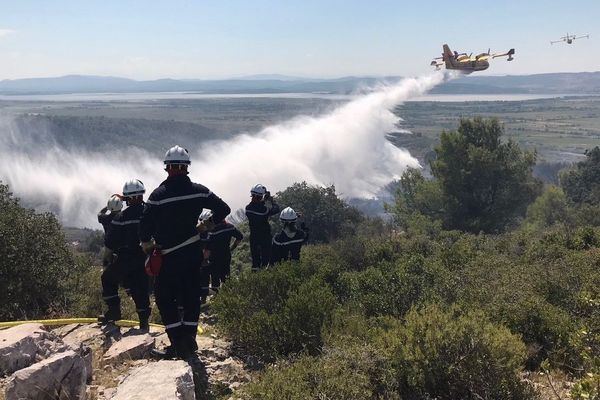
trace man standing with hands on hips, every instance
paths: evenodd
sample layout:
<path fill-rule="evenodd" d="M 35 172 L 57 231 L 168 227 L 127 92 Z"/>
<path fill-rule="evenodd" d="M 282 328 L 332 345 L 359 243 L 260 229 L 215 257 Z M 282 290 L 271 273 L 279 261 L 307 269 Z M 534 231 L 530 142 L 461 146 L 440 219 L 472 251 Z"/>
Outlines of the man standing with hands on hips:
<path fill-rule="evenodd" d="M 154 353 L 163 357 L 187 359 L 195 355 L 197 348 L 195 339 L 200 311 L 200 294 L 199 275 L 201 270 L 202 248 L 196 227 L 199 216 L 205 207 L 213 211 L 213 220 L 220 221 L 230 213 L 230 206 L 204 186 L 192 182 L 188 176 L 188 168 L 191 163 L 188 151 L 180 146 L 174 146 L 166 152 L 164 160 L 165 170 L 169 176 L 152 193 L 147 200 L 140 222 L 140 237 L 145 253 L 150 255 L 156 248 L 163 260 L 155 282 L 155 298 L 162 320 L 171 343 L 163 353 L 158 352 Z M 183 321 L 178 314 L 178 298 L 183 308 Z"/>

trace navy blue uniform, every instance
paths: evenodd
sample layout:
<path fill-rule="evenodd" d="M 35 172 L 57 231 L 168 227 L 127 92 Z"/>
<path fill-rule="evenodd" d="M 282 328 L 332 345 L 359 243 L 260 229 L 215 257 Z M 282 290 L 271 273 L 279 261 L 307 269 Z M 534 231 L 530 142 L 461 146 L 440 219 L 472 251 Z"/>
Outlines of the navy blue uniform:
<path fill-rule="evenodd" d="M 298 228 L 291 237 L 284 231 L 282 231 L 273 238 L 272 245 L 273 245 L 272 252 L 272 263 L 275 264 L 282 261 L 293 260 L 300 260 L 300 253 L 302 245 L 308 240 L 308 233 Z"/>
<path fill-rule="evenodd" d="M 144 270 L 145 255 L 140 245 L 138 229 L 143 208 L 143 204 L 131 206 L 120 212 L 112 219 L 110 226 L 105 235 L 105 246 L 113 251 L 117 258 L 104 269 L 101 277 L 103 290 L 103 299 L 109 307 L 117 309 L 121 306 L 117 286 L 122 285 L 133 299 L 136 305 L 136 309 L 141 319 L 150 316 L 150 309 L 148 287 L 148 278 Z"/>
<path fill-rule="evenodd" d="M 238 240 L 243 240 L 243 234 L 232 224 L 223 221 L 215 226 L 208 234 L 208 248 L 210 251 L 210 270 L 211 284 L 214 290 L 220 288 L 221 283 L 229 276 L 231 269 L 231 251 L 230 249 L 232 237 Z"/>
<path fill-rule="evenodd" d="M 171 342 L 176 346 L 179 338 L 185 341 L 196 336 L 201 301 L 200 280 L 202 256 L 202 245 L 196 229 L 198 218 L 204 208 L 212 209 L 215 220 L 224 219 L 230 212 L 229 206 L 222 200 L 202 185 L 194 183 L 185 175 L 169 176 L 148 198 L 140 221 L 140 239 L 147 243 L 152 237 L 163 252 L 162 267 L 155 281 L 155 292 L 156 302 Z M 177 313 L 178 296 L 183 303 L 183 321 Z"/>
<path fill-rule="evenodd" d="M 269 221 L 269 217 L 278 214 L 280 210 L 279 206 L 273 202 L 271 208 L 266 207 L 265 202 L 252 202 L 245 207 L 245 213 L 249 221 L 250 233 L 250 247 L 252 259 L 252 268 L 255 272 L 260 268 L 268 265 L 271 258 L 271 243 L 272 239 Z"/>
<path fill-rule="evenodd" d="M 97 214 L 98 221 L 103 227 L 105 234 L 107 233 L 111 223 L 113 219 L 117 214 L 112 212 L 108 214 L 105 213 L 106 208 L 105 208 L 100 212 Z"/>

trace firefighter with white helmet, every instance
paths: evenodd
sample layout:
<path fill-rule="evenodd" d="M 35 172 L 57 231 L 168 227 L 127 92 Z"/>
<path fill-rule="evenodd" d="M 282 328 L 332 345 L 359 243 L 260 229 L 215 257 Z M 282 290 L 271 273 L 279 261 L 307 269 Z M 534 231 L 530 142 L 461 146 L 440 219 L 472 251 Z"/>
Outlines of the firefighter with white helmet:
<path fill-rule="evenodd" d="M 250 189 L 251 200 L 244 210 L 249 222 L 250 232 L 250 246 L 252 261 L 252 270 L 256 271 L 267 266 L 271 258 L 271 243 L 272 239 L 269 221 L 270 217 L 279 213 L 280 209 L 278 205 L 273 201 L 269 191 L 261 184 L 257 184 Z"/>
<path fill-rule="evenodd" d="M 149 331 L 150 306 L 148 288 L 148 278 L 144 269 L 145 255 L 140 245 L 138 232 L 140 220 L 144 205 L 143 200 L 145 188 L 142 182 L 137 179 L 131 179 L 124 184 L 121 198 L 125 200 L 127 207 L 113 218 L 105 238 L 106 253 L 112 260 L 104 270 L 102 276 L 103 298 L 108 308 L 107 312 L 98 318 L 101 323 L 107 323 L 121 319 L 120 301 L 118 289 L 120 283 L 135 302 L 136 308 L 140 323 L 140 330 Z M 111 199 L 114 206 L 118 208 L 118 201 Z"/>
<path fill-rule="evenodd" d="M 296 225 L 298 214 L 290 206 L 280 212 L 280 220 L 283 224 L 283 228 L 281 232 L 274 236 L 272 243 L 272 263 L 274 264 L 288 260 L 299 260 L 302 245 L 308 241 L 308 230 L 303 223 L 299 229 Z"/>
<path fill-rule="evenodd" d="M 110 226 L 112 220 L 123 207 L 123 201 L 119 196 L 115 194 L 110 197 L 108 201 L 106 206 L 101 209 L 97 216 L 98 218 L 98 222 L 103 226 L 105 234 Z"/>
<path fill-rule="evenodd" d="M 204 209 L 212 209 L 213 215 L 205 224 L 209 226 L 212 220 L 223 220 L 231 211 L 226 203 L 204 186 L 191 181 L 187 174 L 191 161 L 187 150 L 179 146 L 174 146 L 167 151 L 164 158 L 165 170 L 169 176 L 151 194 L 145 204 L 140 224 L 140 238 L 145 251 L 148 255 L 158 248 L 162 256 L 162 266 L 156 278 L 154 291 L 157 305 L 171 345 L 163 352 L 154 352 L 155 355 L 185 359 L 195 356 L 197 345 L 195 340 L 200 312 L 201 296 L 199 281 L 202 247 L 197 229 L 198 218 Z M 183 306 L 183 318 L 179 317 L 178 306 Z"/>
<path fill-rule="evenodd" d="M 239 244 L 243 238 L 243 234 L 233 225 L 224 220 L 218 221 L 214 221 L 215 225 L 207 234 L 207 254 L 209 258 L 210 286 L 214 292 L 218 292 L 223 282 L 229 277 L 231 269 L 231 253 Z"/>

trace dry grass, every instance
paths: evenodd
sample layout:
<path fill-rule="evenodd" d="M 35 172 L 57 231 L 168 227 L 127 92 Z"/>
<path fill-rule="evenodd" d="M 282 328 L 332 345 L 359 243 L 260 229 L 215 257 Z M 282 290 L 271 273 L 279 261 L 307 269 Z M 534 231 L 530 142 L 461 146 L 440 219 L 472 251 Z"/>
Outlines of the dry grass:
<path fill-rule="evenodd" d="M 570 395 L 570 391 L 573 383 L 565 373 L 561 371 L 556 370 L 548 374 L 537 371 L 533 372 L 527 372 L 524 377 L 527 381 L 531 382 L 540 394 L 540 399 L 547 400 L 564 400 L 571 399 Z"/>

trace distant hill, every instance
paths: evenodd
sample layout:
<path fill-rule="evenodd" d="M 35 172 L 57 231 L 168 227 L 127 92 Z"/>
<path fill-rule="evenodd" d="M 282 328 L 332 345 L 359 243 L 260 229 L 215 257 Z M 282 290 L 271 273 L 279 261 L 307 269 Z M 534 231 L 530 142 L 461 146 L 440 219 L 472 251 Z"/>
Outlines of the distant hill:
<path fill-rule="evenodd" d="M 446 83 L 435 88 L 430 92 L 434 93 L 461 94 L 490 93 L 488 94 L 505 93 L 546 93 L 569 94 L 600 94 L 600 72 L 583 72 L 581 73 L 557 73 L 526 75 L 490 76 L 481 76 L 473 75 L 462 78 Z"/>
<path fill-rule="evenodd" d="M 383 77 L 346 77 L 335 79 L 314 79 L 277 75 L 255 75 L 234 79 L 212 80 L 187 80 L 165 79 L 143 81 L 114 77 L 71 75 L 55 78 L 36 78 L 0 81 L 0 94 L 8 95 L 77 93 L 93 93 L 110 92 L 114 93 L 137 92 L 196 92 L 216 94 L 241 93 L 313 93 L 317 92 L 343 94 L 351 93 L 374 86 L 383 82 L 392 83 L 402 78 L 397 76 Z M 471 75 L 438 86 L 431 92 L 438 94 L 502 94 L 525 93 L 590 94 L 600 93 L 600 72 L 586 72 L 584 73 L 559 73 L 515 76 L 483 76 Z"/>

